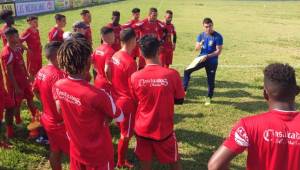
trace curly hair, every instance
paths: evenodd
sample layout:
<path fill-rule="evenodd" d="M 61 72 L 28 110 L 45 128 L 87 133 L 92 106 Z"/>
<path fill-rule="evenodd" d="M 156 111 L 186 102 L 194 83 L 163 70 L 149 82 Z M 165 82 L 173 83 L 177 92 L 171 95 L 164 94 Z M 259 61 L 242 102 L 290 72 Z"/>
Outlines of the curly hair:
<path fill-rule="evenodd" d="M 89 60 L 90 56 L 92 52 L 92 48 L 90 44 L 87 40 L 80 38 L 72 38 L 70 39 L 65 41 L 61 46 L 58 51 L 58 62 L 59 66 L 69 74 L 73 75 L 76 74 L 80 74 L 84 72 Z"/>
<path fill-rule="evenodd" d="M 270 94 L 268 95 L 272 95 L 276 100 L 285 101 L 295 97 L 295 92 L 297 88 L 297 84 L 296 80 L 295 71 L 293 67 L 292 67 L 288 64 L 276 63 L 275 63 L 268 65 L 264 70 L 264 79 L 265 85 L 268 89 Z"/>
<path fill-rule="evenodd" d="M 0 13 L 0 18 L 3 20 L 7 19 L 8 17 L 13 15 L 13 11 L 9 10 L 2 10 Z"/>

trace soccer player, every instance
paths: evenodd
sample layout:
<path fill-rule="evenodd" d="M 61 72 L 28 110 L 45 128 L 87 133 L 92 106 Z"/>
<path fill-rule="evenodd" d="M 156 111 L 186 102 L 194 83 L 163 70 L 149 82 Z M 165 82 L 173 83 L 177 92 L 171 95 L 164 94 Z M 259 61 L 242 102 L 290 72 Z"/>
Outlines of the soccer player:
<path fill-rule="evenodd" d="M 63 43 L 58 52 L 58 64 L 69 76 L 65 79 L 58 80 L 53 87 L 53 93 L 59 113 L 63 113 L 62 114 L 70 144 L 70 170 L 102 169 L 113 170 L 114 168 L 114 154 L 112 140 L 109 128 L 109 122 L 112 118 L 116 118 L 116 121 L 121 121 L 124 117 L 121 111 L 116 106 L 111 96 L 104 91 L 96 88 L 84 80 L 87 71 L 90 64 L 90 58 L 92 50 L 88 41 L 83 39 L 77 39 L 73 38 Z"/>
<path fill-rule="evenodd" d="M 300 132 L 300 113 L 296 109 L 295 98 L 299 93 L 300 89 L 296 82 L 295 70 L 287 64 L 274 63 L 267 66 L 264 70 L 264 86 L 263 95 L 268 104 L 269 108 L 267 112 L 256 115 L 243 118 L 235 124 L 229 136 L 209 160 L 208 167 L 209 170 L 216 170 L 227 169 L 230 162 L 233 158 L 240 154 L 246 149 L 248 153 L 247 158 L 247 170 L 281 170 L 300 169 L 300 144 L 299 146 L 300 140 L 299 136 Z"/>
<path fill-rule="evenodd" d="M 2 50 L 1 54 L 1 58 L 3 70 L 5 72 L 4 77 L 5 75 L 5 85 L 7 88 L 8 97 L 7 99 L 13 108 L 15 108 L 15 113 L 16 123 L 19 124 L 22 122 L 20 115 L 20 108 L 22 100 L 25 99 L 27 100 L 27 104 L 31 112 L 33 119 L 37 113 L 37 109 L 34 105 L 33 100 L 33 95 L 29 81 L 28 76 L 23 59 L 23 49 L 20 47 L 21 45 L 18 32 L 15 28 L 8 28 L 5 32 L 7 43 Z M 7 135 L 9 137 L 13 137 L 13 131 L 11 114 L 9 114 L 8 122 Z M 38 135 L 38 131 L 30 131 L 30 137 L 34 138 Z"/>
<path fill-rule="evenodd" d="M 34 81 L 33 86 L 33 91 L 37 97 L 41 101 L 43 108 L 43 113 L 41 117 L 41 122 L 43 126 L 46 131 L 49 140 L 51 153 L 50 154 L 50 164 L 52 169 L 57 170 L 62 169 L 61 162 L 61 154 L 63 153 L 69 156 L 69 142 L 66 133 L 65 126 L 63 120 L 62 115 L 58 113 L 56 107 L 55 102 L 53 98 L 52 89 L 55 82 L 61 79 L 66 77 L 66 74 L 58 68 L 57 57 L 57 52 L 62 43 L 57 41 L 52 41 L 45 46 L 45 55 L 48 61 L 48 65 L 44 66 L 37 74 Z"/>
<path fill-rule="evenodd" d="M 115 40 L 113 29 L 105 26 L 101 28 L 101 38 L 103 42 L 93 53 L 92 56 L 92 62 L 95 72 L 96 70 L 94 86 L 98 88 L 106 90 L 109 94 L 111 90 L 111 85 L 109 81 L 108 77 L 111 77 L 108 66 L 112 57 L 115 52 L 112 47 L 113 42 L 114 44 L 114 38 Z"/>
<path fill-rule="evenodd" d="M 116 100 L 117 105 L 124 113 L 125 118 L 124 122 L 119 124 L 121 135 L 118 144 L 118 161 L 117 165 L 119 168 L 122 167 L 133 168 L 133 165 L 127 161 L 128 144 L 133 134 L 134 120 L 136 109 L 136 105 L 133 101 L 131 94 L 129 90 L 129 83 L 130 77 L 133 73 L 137 71 L 137 67 L 135 62 L 131 54 L 134 49 L 136 45 L 136 38 L 134 30 L 130 28 L 128 28 L 121 31 L 121 35 L 120 36 L 122 44 L 122 49 L 114 54 L 111 60 L 110 68 L 112 73 L 112 78 L 111 80 Z"/>
<path fill-rule="evenodd" d="M 164 23 L 167 30 L 167 35 L 165 38 L 164 42 L 163 42 L 160 54 L 160 59 L 162 66 L 166 67 L 168 68 L 171 63 L 172 65 L 173 55 L 173 51 L 175 50 L 176 46 L 176 41 L 177 37 L 175 28 L 173 24 L 172 23 L 173 13 L 171 10 L 167 10 L 166 12 L 165 19 L 165 23 Z"/>
<path fill-rule="evenodd" d="M 83 9 L 85 10 L 82 10 L 80 14 L 83 22 L 86 24 L 87 28 L 86 33 L 85 35 L 87 39 L 91 44 L 92 46 L 92 33 L 90 23 L 91 25 L 92 18 L 89 10 Z"/>
<path fill-rule="evenodd" d="M 25 41 L 26 42 L 28 47 L 27 50 L 27 61 L 26 63 L 27 67 L 26 67 L 30 77 L 30 80 L 33 80 L 36 74 L 42 66 L 42 46 L 40 41 L 40 37 L 38 27 L 38 17 L 36 16 L 29 16 L 27 19 L 27 23 L 29 24 L 29 28 L 26 29 L 21 35 L 21 41 Z"/>
<path fill-rule="evenodd" d="M 113 11 L 112 14 L 112 22 L 107 25 L 109 27 L 113 29 L 114 30 L 115 40 L 114 45 L 113 43 L 112 47 L 115 51 L 119 51 L 121 48 L 120 36 L 120 32 L 122 28 L 120 24 L 119 25 L 120 17 L 120 12 L 118 11 Z"/>
<path fill-rule="evenodd" d="M 176 70 L 162 67 L 159 60 L 159 49 L 160 43 L 158 39 L 146 34 L 140 41 L 141 50 L 146 61 L 146 65 L 145 68 L 135 73 L 131 77 L 131 90 L 138 106 L 135 118 L 135 124 L 134 128 L 137 142 L 135 152 L 138 158 L 141 162 L 141 170 L 151 170 L 152 161 L 155 156 L 160 163 L 170 164 L 172 170 L 177 170 L 181 169 L 180 156 L 179 158 L 178 147 L 174 130 L 174 104 L 183 104 L 185 94 L 179 74 Z"/>
<path fill-rule="evenodd" d="M 188 86 L 191 74 L 195 71 L 196 71 L 202 68 L 205 68 L 207 76 L 208 92 L 207 97 L 205 101 L 205 105 L 210 105 L 212 97 L 213 97 L 215 85 L 215 77 L 217 69 L 218 63 L 218 58 L 222 51 L 223 43 L 223 38 L 221 34 L 217 32 L 213 29 L 213 23 L 212 19 L 208 18 L 204 18 L 203 23 L 204 32 L 198 35 L 197 40 L 195 47 L 195 51 L 199 51 L 200 49 L 200 53 L 198 57 L 201 56 L 202 58 L 201 60 L 195 67 L 187 69 L 184 70 L 184 75 L 183 82 L 185 91 L 187 91 Z"/>
<path fill-rule="evenodd" d="M 140 22 L 136 23 L 133 27 L 137 32 L 138 30 L 139 36 L 137 36 L 141 38 L 146 35 L 151 35 L 159 39 L 159 41 L 162 41 L 164 38 L 164 34 L 165 26 L 162 22 L 157 19 L 158 13 L 156 8 L 150 8 L 149 12 L 148 17 Z M 145 62 L 144 57 L 143 58 L 140 54 L 139 58 L 139 62 L 138 66 L 140 70 L 141 69 L 145 66 Z"/>
<path fill-rule="evenodd" d="M 78 21 L 74 23 L 73 26 L 73 32 L 76 33 L 80 33 L 89 41 L 86 36 L 88 28 L 89 28 L 85 23 L 81 21 Z"/>
<path fill-rule="evenodd" d="M 134 25 L 139 22 L 140 22 L 139 17 L 140 19 L 140 9 L 138 8 L 133 8 L 132 11 L 132 19 L 123 25 L 122 26 L 123 29 L 128 28 L 134 28 Z M 138 42 L 133 52 L 132 53 L 133 58 L 135 59 L 137 59 L 135 58 L 140 56 L 139 53 L 139 49 Z M 138 35 L 139 37 L 139 33 L 137 29 L 136 32 L 135 31 L 137 38 L 136 37 L 137 41 L 139 39 Z"/>
<path fill-rule="evenodd" d="M 54 41 L 58 41 L 63 42 L 63 35 L 64 31 L 63 28 L 65 27 L 66 23 L 66 17 L 64 15 L 60 14 L 56 14 L 55 17 L 56 25 L 52 28 L 48 34 L 48 36 L 49 42 Z"/>
<path fill-rule="evenodd" d="M 6 45 L 7 41 L 4 33 L 7 28 L 11 28 L 14 24 L 15 23 L 13 15 L 13 12 L 10 10 L 3 10 L 0 12 L 0 16 L 1 20 L 3 20 L 5 22 L 1 29 L 0 30 L 1 37 L 3 42 L 3 48 Z"/>

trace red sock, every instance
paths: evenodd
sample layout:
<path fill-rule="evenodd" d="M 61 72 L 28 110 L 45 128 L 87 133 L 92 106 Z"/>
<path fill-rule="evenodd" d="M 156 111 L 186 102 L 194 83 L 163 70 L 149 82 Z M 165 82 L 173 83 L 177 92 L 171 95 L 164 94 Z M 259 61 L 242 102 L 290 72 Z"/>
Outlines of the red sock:
<path fill-rule="evenodd" d="M 16 113 L 18 114 L 15 114 L 15 120 L 16 124 L 21 124 L 22 123 L 22 119 L 21 118 L 20 113 Z"/>
<path fill-rule="evenodd" d="M 7 138 L 12 138 L 14 136 L 13 127 L 12 125 L 7 125 L 6 130 L 6 134 Z"/>
<path fill-rule="evenodd" d="M 125 161 L 128 149 L 129 141 L 129 140 L 120 139 L 118 145 L 118 161 L 117 166 L 123 166 L 125 163 Z"/>

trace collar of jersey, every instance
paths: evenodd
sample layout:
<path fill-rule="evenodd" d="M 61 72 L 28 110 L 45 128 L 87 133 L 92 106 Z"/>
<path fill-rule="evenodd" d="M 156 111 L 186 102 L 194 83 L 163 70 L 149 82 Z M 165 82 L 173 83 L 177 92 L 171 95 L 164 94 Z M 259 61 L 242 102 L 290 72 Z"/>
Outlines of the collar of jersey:
<path fill-rule="evenodd" d="M 68 79 L 76 81 L 81 81 L 85 79 L 74 78 L 70 76 L 68 76 Z"/>

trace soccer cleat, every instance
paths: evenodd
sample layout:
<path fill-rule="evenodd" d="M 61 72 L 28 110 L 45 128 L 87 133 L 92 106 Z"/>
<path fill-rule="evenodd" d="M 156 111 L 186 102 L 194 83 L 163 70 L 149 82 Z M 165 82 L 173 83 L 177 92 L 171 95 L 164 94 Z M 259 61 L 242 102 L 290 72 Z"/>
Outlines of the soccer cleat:
<path fill-rule="evenodd" d="M 205 104 L 203 105 L 207 106 L 211 104 L 211 98 L 207 97 L 205 100 Z"/>
<path fill-rule="evenodd" d="M 14 134 L 13 126 L 7 126 L 6 129 L 6 137 L 9 138 L 13 138 Z"/>

